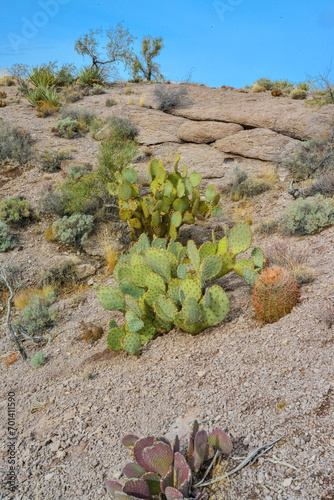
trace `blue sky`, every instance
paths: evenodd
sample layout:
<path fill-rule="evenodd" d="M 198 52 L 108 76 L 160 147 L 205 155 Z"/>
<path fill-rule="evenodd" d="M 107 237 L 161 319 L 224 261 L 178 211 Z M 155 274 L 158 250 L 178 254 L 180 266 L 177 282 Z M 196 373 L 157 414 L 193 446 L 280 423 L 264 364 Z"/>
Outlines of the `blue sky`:
<path fill-rule="evenodd" d="M 89 63 L 89 59 L 84 60 L 74 52 L 74 45 L 76 40 L 91 29 L 111 27 L 122 21 L 136 38 L 135 49 L 139 52 L 141 38 L 146 35 L 163 36 L 165 46 L 158 60 L 165 78 L 177 81 L 184 79 L 191 73 L 191 81 L 204 83 L 211 86 L 231 85 L 237 87 L 252 83 L 261 76 L 276 79 L 285 78 L 297 82 L 305 80 L 306 74 L 315 75 L 325 70 L 333 62 L 332 76 L 334 80 L 334 0 L 281 0 L 277 1 L 259 0 L 142 0 L 119 1 L 115 0 L 19 0 L 13 1 L 1 0 L 0 37 L 0 68 L 7 68 L 16 63 L 35 65 L 52 60 L 62 62 L 73 62 L 78 66 Z"/>

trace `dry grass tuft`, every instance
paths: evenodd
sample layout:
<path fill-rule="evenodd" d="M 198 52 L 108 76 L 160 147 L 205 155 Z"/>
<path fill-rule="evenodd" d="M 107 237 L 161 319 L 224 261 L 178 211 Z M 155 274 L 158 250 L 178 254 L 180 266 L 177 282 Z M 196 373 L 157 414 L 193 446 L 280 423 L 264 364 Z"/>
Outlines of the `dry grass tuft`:
<path fill-rule="evenodd" d="M 250 226 L 253 222 L 254 214 L 254 209 L 251 203 L 249 202 L 244 198 L 243 200 L 238 201 L 234 208 L 233 213 L 233 219 L 237 222 L 247 222 Z"/>
<path fill-rule="evenodd" d="M 22 310 L 29 304 L 31 299 L 35 296 L 37 295 L 43 298 L 50 292 L 54 291 L 53 290 L 51 286 L 46 286 L 41 289 L 35 288 L 26 288 L 19 290 L 20 291 L 14 296 L 13 301 L 14 304 L 17 309 Z"/>
<path fill-rule="evenodd" d="M 142 107 L 146 106 L 145 105 L 145 96 L 141 96 L 139 101 L 139 105 Z"/>
<path fill-rule="evenodd" d="M 260 173 L 260 177 L 265 181 L 265 183 L 272 187 L 273 186 L 278 182 L 279 182 L 279 178 L 276 170 L 275 167 L 266 165 L 264 166 L 263 166 Z"/>

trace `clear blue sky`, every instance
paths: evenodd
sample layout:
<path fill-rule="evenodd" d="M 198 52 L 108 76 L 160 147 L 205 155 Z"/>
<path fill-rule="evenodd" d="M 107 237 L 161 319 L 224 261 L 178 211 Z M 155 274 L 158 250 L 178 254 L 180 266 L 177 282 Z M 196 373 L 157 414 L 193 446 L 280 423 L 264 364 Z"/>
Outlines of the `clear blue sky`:
<path fill-rule="evenodd" d="M 75 41 L 92 28 L 113 26 L 122 21 L 134 36 L 138 37 L 135 46 L 137 53 L 140 48 L 140 40 L 144 35 L 163 36 L 165 46 L 159 58 L 162 72 L 167 79 L 179 81 L 185 78 L 192 70 L 192 81 L 204 83 L 211 86 L 231 85 L 238 87 L 253 83 L 257 78 L 266 77 L 273 79 L 287 78 L 296 82 L 304 80 L 306 74 L 314 75 L 324 71 L 332 60 L 334 77 L 334 0 L 178 0 L 92 0 L 0 0 L 0 68 L 7 68 L 16 63 L 35 65 L 52 60 L 63 62 L 73 62 L 78 66 L 89 63 L 89 59 L 84 60 L 74 52 Z"/>

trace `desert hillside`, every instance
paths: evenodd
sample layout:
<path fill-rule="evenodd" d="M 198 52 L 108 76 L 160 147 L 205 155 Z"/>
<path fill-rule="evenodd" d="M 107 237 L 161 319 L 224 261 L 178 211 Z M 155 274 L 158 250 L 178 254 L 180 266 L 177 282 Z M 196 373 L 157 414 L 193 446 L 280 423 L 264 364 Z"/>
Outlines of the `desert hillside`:
<path fill-rule="evenodd" d="M 22 344 L 29 358 L 24 363 L 9 335 L 7 320 L 8 288 L 0 281 L 1 345 L 1 461 L 7 461 L 7 393 L 15 392 L 17 434 L 16 451 L 19 488 L 13 494 L 4 488 L 2 499 L 29 500 L 98 500 L 110 497 L 105 488 L 106 479 L 124 480 L 120 473 L 130 456 L 121 443 L 123 435 L 180 437 L 183 451 L 194 419 L 208 432 L 218 427 L 225 429 L 233 444 L 233 450 L 207 478 L 214 478 L 237 466 L 251 451 L 282 437 L 268 453 L 235 474 L 206 488 L 202 499 L 334 500 L 334 421 L 333 333 L 334 315 L 334 167 L 333 142 L 334 104 L 317 107 L 308 100 L 293 100 L 287 95 L 273 96 L 270 91 L 257 93 L 232 87 L 212 88 L 195 84 L 165 84 L 165 92 L 184 90 L 179 104 L 166 111 L 160 110 L 155 88 L 161 84 L 139 83 L 114 83 L 92 96 L 86 89 L 62 91 L 62 106 L 55 112 L 40 117 L 15 85 L 0 87 L 6 94 L 6 106 L 0 108 L 0 145 L 5 123 L 24 130 L 29 134 L 32 148 L 28 161 L 0 157 L 0 204 L 8 198 L 20 198 L 30 202 L 25 222 L 7 226 L 16 244 L 0 253 L 0 264 L 9 277 L 14 265 L 17 270 L 14 280 L 27 282 L 12 303 L 11 319 L 20 323 L 30 289 L 54 294 L 50 324 L 37 331 L 37 341 L 27 335 Z M 198 246 L 212 239 L 213 229 L 218 241 L 238 223 L 249 223 L 253 241 L 242 257 L 250 258 L 252 248 L 263 248 L 266 266 L 277 265 L 287 268 L 298 284 L 298 300 L 292 311 L 271 324 L 260 320 L 253 306 L 252 286 L 233 271 L 215 281 L 227 294 L 230 309 L 224 320 L 194 336 L 176 327 L 144 344 L 137 356 L 109 349 L 106 343 L 110 319 L 122 326 L 124 314 L 102 308 L 97 296 L 100 287 L 117 285 L 113 275 L 112 257 L 124 255 L 130 243 L 128 226 L 106 194 L 88 197 L 80 191 L 85 210 L 95 225 L 76 247 L 58 239 L 52 225 L 63 215 L 58 207 L 66 188 L 66 207 L 76 200 L 78 179 L 93 178 L 109 160 L 104 145 L 111 142 L 113 130 L 108 124 L 119 117 L 129 119 L 122 123 L 136 131 L 125 146 L 134 150 L 126 165 L 136 170 L 142 195 L 148 194 L 147 167 L 154 158 L 162 160 L 167 171 L 172 173 L 176 156 L 180 155 L 180 167 L 188 164 L 189 173 L 201 173 L 202 181 L 199 187 L 202 197 L 211 183 L 220 194 L 221 213 L 180 227 L 179 240 L 185 247 L 190 239 Z M 75 130 L 58 126 L 65 109 L 89 114 L 91 122 Z M 92 343 L 82 340 L 88 323 L 103 329 L 102 337 Z M 29 363 L 32 357 L 42 350 L 46 362 L 37 369 Z"/>

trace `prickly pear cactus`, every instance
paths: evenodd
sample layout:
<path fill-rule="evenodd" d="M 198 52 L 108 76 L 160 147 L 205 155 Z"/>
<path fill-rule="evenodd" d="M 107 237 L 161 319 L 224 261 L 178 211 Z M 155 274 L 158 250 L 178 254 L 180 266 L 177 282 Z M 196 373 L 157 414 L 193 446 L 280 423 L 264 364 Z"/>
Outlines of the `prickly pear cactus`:
<path fill-rule="evenodd" d="M 298 283 L 295 277 L 287 270 L 281 267 L 273 266 L 263 270 L 256 281 L 253 290 L 253 304 L 258 318 L 268 323 L 272 323 L 277 321 L 282 317 L 291 312 L 299 297 Z"/>
<path fill-rule="evenodd" d="M 201 199 L 198 187 L 202 181 L 201 174 L 193 172 L 188 177 L 188 167 L 184 165 L 181 173 L 178 164 L 181 157 L 177 156 L 174 166 L 174 172 L 170 174 L 165 170 L 162 160 L 152 159 L 148 166 L 147 171 L 151 194 L 140 198 L 140 190 L 136 183 L 138 176 L 137 172 L 132 168 L 124 168 L 122 172 L 115 173 L 115 182 L 107 185 L 110 194 L 118 196 L 119 214 L 121 219 L 127 221 L 131 229 L 132 240 L 137 240 L 140 233 L 146 233 L 151 240 L 155 236 L 162 238 L 177 240 L 179 228 L 185 224 L 192 224 L 198 219 L 205 219 L 211 216 L 219 216 L 223 210 L 218 205 L 220 196 L 213 185 L 208 186 L 205 192 L 205 200 Z"/>

